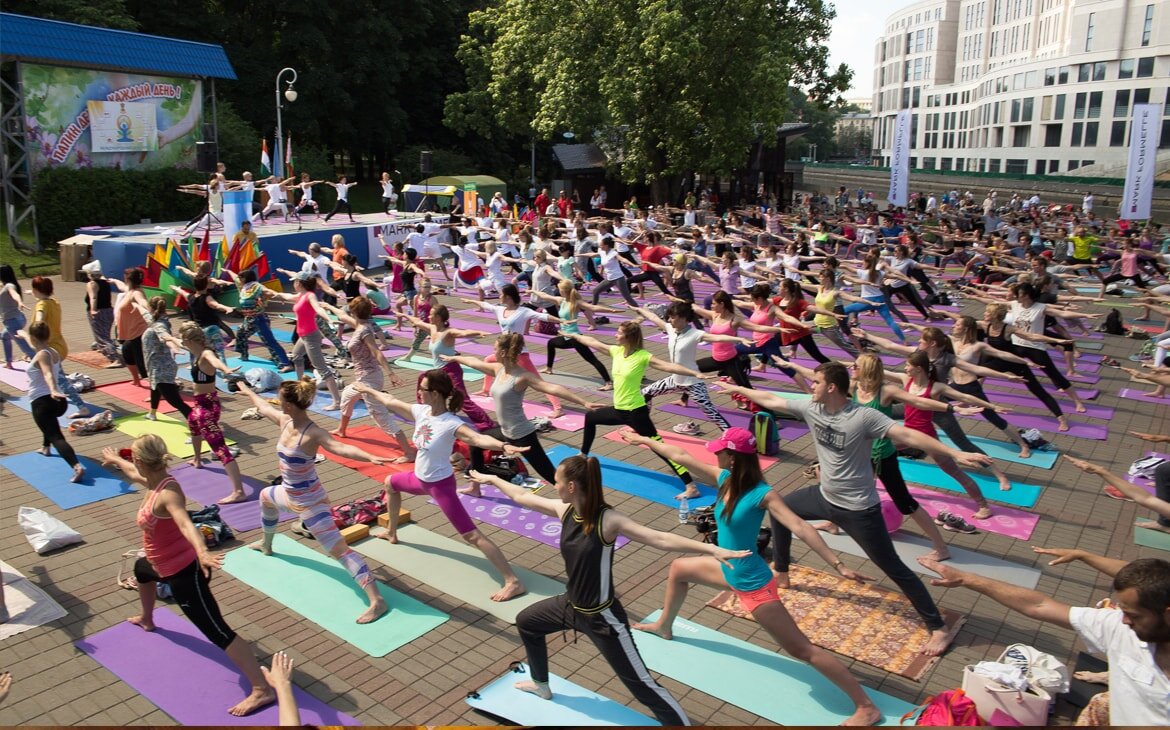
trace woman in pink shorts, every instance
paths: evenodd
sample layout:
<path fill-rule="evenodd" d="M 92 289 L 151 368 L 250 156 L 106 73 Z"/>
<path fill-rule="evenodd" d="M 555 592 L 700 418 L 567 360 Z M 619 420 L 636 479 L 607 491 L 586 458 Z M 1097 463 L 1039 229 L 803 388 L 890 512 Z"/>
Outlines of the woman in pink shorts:
<path fill-rule="evenodd" d="M 779 599 L 777 578 L 756 549 L 762 516 L 768 513 L 799 537 L 844 578 L 860 581 L 873 580 L 846 567 L 826 544 L 814 528 L 786 507 L 781 497 L 763 479 L 754 436 L 743 428 L 728 428 L 720 438 L 705 445 L 708 451 L 716 454 L 718 466 L 713 466 L 684 449 L 632 433 L 621 434 L 630 443 L 649 447 L 660 456 L 685 466 L 700 483 L 718 484 L 715 508 L 718 546 L 731 550 L 751 550 L 751 555 L 722 563 L 710 556 L 679 558 L 672 562 L 667 584 L 664 608 L 657 622 L 632 625 L 635 629 L 652 632 L 671 640 L 673 621 L 681 609 L 691 582 L 734 591 L 741 605 L 792 657 L 810 664 L 844 692 L 855 704 L 855 713 L 842 723 L 846 725 L 871 725 L 881 720 L 882 714 L 843 664 L 828 651 L 810 643 Z"/>
<path fill-rule="evenodd" d="M 413 471 L 394 474 L 386 479 L 388 518 L 388 530 L 380 536 L 394 543 L 398 542 L 396 531 L 402 492 L 431 496 L 463 539 L 480 550 L 503 577 L 504 587 L 492 596 L 493 601 L 504 601 L 523 594 L 526 589 L 496 544 L 479 531 L 458 498 L 454 470 L 449 460 L 457 437 L 472 447 L 503 452 L 514 455 L 527 451 L 527 447 L 517 447 L 477 432 L 455 414 L 461 408 L 464 394 L 455 388 L 449 375 L 443 369 L 426 371 L 418 384 L 418 404 L 410 404 L 360 383 L 353 386 L 360 393 L 384 405 L 393 412 L 416 423 L 412 438 L 417 451 Z"/>

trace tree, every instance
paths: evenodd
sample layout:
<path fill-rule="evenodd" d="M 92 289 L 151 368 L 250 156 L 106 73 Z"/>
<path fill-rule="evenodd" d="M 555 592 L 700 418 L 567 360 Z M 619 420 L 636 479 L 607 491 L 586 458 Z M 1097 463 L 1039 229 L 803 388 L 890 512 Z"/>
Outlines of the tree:
<path fill-rule="evenodd" d="M 127 8 L 125 0 L 6 0 L 3 5 L 4 12 L 31 16 L 79 24 L 132 31 L 139 31 L 139 24 Z"/>
<path fill-rule="evenodd" d="M 595 140 L 610 152 L 617 171 L 626 181 L 650 183 L 655 203 L 665 200 L 665 178 L 693 171 L 728 172 L 743 164 L 749 145 L 784 122 L 790 84 L 806 89 L 815 99 L 836 99 L 847 87 L 852 74 L 844 65 L 830 72 L 825 45 L 834 11 L 824 0 L 731 0 L 683 3 L 672 0 L 618 0 L 578 3 L 533 3 L 526 0 L 491 0 L 485 9 L 472 13 L 458 55 L 468 76 L 468 91 L 449 96 L 445 111 L 447 124 L 457 130 L 497 138 L 517 135 L 546 140 L 570 130 L 584 141 Z"/>

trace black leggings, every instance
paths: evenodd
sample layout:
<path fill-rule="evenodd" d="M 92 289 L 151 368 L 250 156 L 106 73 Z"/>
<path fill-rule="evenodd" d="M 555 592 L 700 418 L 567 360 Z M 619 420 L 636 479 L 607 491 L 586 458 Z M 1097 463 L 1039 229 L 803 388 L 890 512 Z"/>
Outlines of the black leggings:
<path fill-rule="evenodd" d="M 920 505 L 910 493 L 900 469 L 897 452 L 896 451 L 888 456 L 874 462 L 875 470 L 886 492 L 902 515 L 910 516 L 920 509 Z"/>
<path fill-rule="evenodd" d="M 517 438 L 509 438 L 504 435 L 501 427 L 497 426 L 479 433 L 481 433 L 518 447 L 530 447 L 520 455 L 549 484 L 555 483 L 555 467 L 551 462 L 543 449 L 536 432 Z M 471 465 L 474 470 L 482 471 L 485 464 L 484 450 L 476 447 L 470 447 Z"/>
<path fill-rule="evenodd" d="M 952 381 L 949 385 L 950 388 L 968 395 L 985 400 L 990 400 L 983 389 L 979 380 L 974 380 L 968 383 L 956 383 Z M 998 429 L 1005 432 L 1009 432 L 1012 427 L 999 413 L 992 409 L 984 408 L 982 414 L 986 420 Z"/>
<path fill-rule="evenodd" d="M 141 336 L 136 338 L 127 340 L 121 340 L 121 354 L 123 363 L 127 366 L 134 366 L 140 375 L 146 375 L 146 366 L 145 362 Z"/>
<path fill-rule="evenodd" d="M 657 285 L 660 290 L 667 296 L 672 296 L 672 292 L 667 287 L 662 275 L 656 270 L 644 271 L 626 280 L 630 285 L 641 282 L 650 281 Z"/>
<path fill-rule="evenodd" d="M 560 349 L 574 349 L 587 362 L 594 367 L 605 383 L 611 383 L 610 374 L 604 365 L 597 357 L 591 349 L 571 337 L 561 335 L 549 339 L 547 343 L 547 367 L 551 370 L 555 361 L 555 350 Z"/>
<path fill-rule="evenodd" d="M 747 388 L 753 388 L 743 365 L 748 359 L 738 356 L 727 360 L 719 361 L 711 357 L 700 358 L 696 362 L 700 373 L 718 372 L 722 375 L 730 377 L 735 384 Z"/>
<path fill-rule="evenodd" d="M 173 575 L 166 577 L 160 577 L 146 558 L 139 558 L 134 564 L 134 576 L 141 585 L 162 581 L 168 584 L 176 601 L 185 615 L 209 641 L 224 651 L 234 641 L 237 635 L 225 622 L 209 586 L 209 579 L 204 574 L 197 559 Z"/>
<path fill-rule="evenodd" d="M 632 410 L 620 410 L 613 407 L 607 407 L 589 411 L 586 415 L 581 450 L 582 454 L 588 455 L 595 437 L 597 425 L 627 425 L 640 435 L 661 441 L 658 432 L 651 419 L 649 405 L 644 405 Z M 693 483 L 693 478 L 685 467 L 660 456 L 660 457 L 682 481 L 686 485 Z"/>
<path fill-rule="evenodd" d="M 32 401 L 31 408 L 33 419 L 43 436 L 42 446 L 46 448 L 51 446 L 71 467 L 79 464 L 74 450 L 65 439 L 58 420 L 66 411 L 69 403 L 63 399 L 57 399 L 49 395 L 44 395 Z"/>
<path fill-rule="evenodd" d="M 924 317 L 929 319 L 930 315 L 926 308 L 924 303 L 914 285 L 908 283 L 900 287 L 890 287 L 889 298 L 892 298 L 892 295 L 896 295 L 908 302 Z"/>
<path fill-rule="evenodd" d="M 1014 374 L 1024 378 L 1024 382 L 1028 390 L 1045 405 L 1054 416 L 1059 417 L 1063 415 L 1062 408 L 1048 390 L 1038 380 L 1030 367 L 1024 364 L 1010 362 L 997 358 L 988 358 L 984 363 L 985 367 L 1006 373 Z"/>
<path fill-rule="evenodd" d="M 814 340 L 812 332 L 809 333 L 796 340 L 791 341 L 784 346 L 800 346 L 814 359 L 820 363 L 830 362 L 830 358 L 822 353 Z"/>
<path fill-rule="evenodd" d="M 351 204 L 346 200 L 338 199 L 330 213 L 326 215 L 325 220 L 328 221 L 335 215 L 339 213 L 343 208 L 352 222 L 353 220 Z"/>
<path fill-rule="evenodd" d="M 1055 365 L 1046 351 L 1037 348 L 1027 347 L 1016 347 L 1012 349 L 1018 356 L 1023 357 L 1040 366 L 1046 375 L 1059 390 L 1064 391 L 1071 387 L 1071 383 L 1067 378 Z"/>
<path fill-rule="evenodd" d="M 150 394 L 150 406 L 152 411 L 157 410 L 161 400 L 165 400 L 178 411 L 179 410 L 185 421 L 190 414 L 192 409 L 182 399 L 178 385 L 174 383 L 159 383 L 156 387 L 151 389 Z"/>

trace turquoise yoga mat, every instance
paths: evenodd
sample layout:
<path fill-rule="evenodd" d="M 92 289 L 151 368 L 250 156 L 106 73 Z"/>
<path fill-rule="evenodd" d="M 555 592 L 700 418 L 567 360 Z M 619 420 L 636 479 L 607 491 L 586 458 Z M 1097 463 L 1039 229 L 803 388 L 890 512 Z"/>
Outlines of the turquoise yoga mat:
<path fill-rule="evenodd" d="M 434 362 L 430 357 L 420 355 L 416 355 L 408 360 L 400 357 L 391 361 L 392 366 L 400 367 L 416 371 L 423 372 L 434 369 L 443 365 L 436 366 Z M 465 382 L 472 382 L 482 380 L 485 376 L 481 371 L 465 367 L 463 369 L 463 378 Z"/>
<path fill-rule="evenodd" d="M 549 685 L 553 695 L 552 700 L 544 700 L 530 693 L 515 689 L 514 683 L 530 679 L 527 667 L 521 663 L 515 670 L 507 672 L 481 689 L 468 695 L 467 705 L 518 726 L 659 726 L 658 721 L 621 704 L 577 685 L 555 674 L 549 673 Z"/>
<path fill-rule="evenodd" d="M 734 638 L 684 619 L 676 618 L 673 625 L 674 639 L 667 641 L 651 633 L 635 632 L 637 647 L 647 666 L 653 670 L 778 724 L 813 726 L 838 724 L 853 713 L 853 706 L 846 695 L 811 666 L 779 654 L 770 639 L 764 638 L 767 648 Z M 884 725 L 896 727 L 904 714 L 913 710 L 915 705 L 866 687 L 867 692 L 884 716 Z M 656 619 L 662 611 L 656 611 L 645 619 L 648 623 Z"/>
<path fill-rule="evenodd" d="M 1012 481 L 1012 490 L 1001 491 L 997 479 L 979 472 L 965 471 L 979 487 L 983 494 L 988 500 L 1025 508 L 1034 507 L 1042 491 L 1040 486 L 1020 483 Z M 903 458 L 899 458 L 900 470 L 905 480 L 942 490 L 965 494 L 961 486 L 935 464 Z"/>
<path fill-rule="evenodd" d="M 360 625 L 354 621 L 368 606 L 367 596 L 337 560 L 278 533 L 273 542 L 274 556 L 266 556 L 246 546 L 227 553 L 224 563 L 225 571 L 372 656 L 383 656 L 425 634 L 448 620 L 448 615 L 378 582 L 379 592 L 390 608 L 389 612 L 373 623 Z"/>
<path fill-rule="evenodd" d="M 1053 468 L 1059 456 L 1059 451 L 1051 450 L 1032 450 L 1030 458 L 1024 459 L 1019 456 L 1019 448 L 1013 443 L 1000 441 L 978 437 L 969 436 L 971 441 L 994 459 L 1010 462 L 1027 466 L 1049 469 Z M 939 439 L 949 447 L 958 449 L 954 442 L 947 436 L 940 434 Z"/>
<path fill-rule="evenodd" d="M 602 469 L 603 485 L 608 488 L 671 507 L 677 507 L 678 502 L 675 497 L 684 489 L 682 483 L 673 472 L 666 472 L 666 464 L 661 464 L 662 471 L 654 471 L 595 454 L 590 454 L 599 460 Z M 689 508 L 694 509 L 714 504 L 716 492 L 714 488 L 704 485 L 697 485 L 702 496 L 689 498 Z M 547 455 L 554 465 L 558 465 L 563 460 L 580 452 L 566 445 L 559 445 L 547 451 Z"/>
<path fill-rule="evenodd" d="M 1141 527 L 1134 525 L 1134 543 L 1138 545 L 1170 552 L 1170 534 L 1157 530 Z"/>

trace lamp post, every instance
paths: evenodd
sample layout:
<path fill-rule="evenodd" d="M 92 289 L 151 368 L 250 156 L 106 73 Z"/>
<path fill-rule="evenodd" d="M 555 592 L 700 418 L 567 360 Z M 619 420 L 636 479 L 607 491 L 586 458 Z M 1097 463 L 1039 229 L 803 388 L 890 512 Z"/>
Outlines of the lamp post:
<path fill-rule="evenodd" d="M 283 150 L 281 113 L 282 103 L 280 86 L 281 78 L 286 72 L 290 72 L 293 77 L 287 83 L 287 87 L 283 95 L 288 102 L 295 102 L 297 95 L 293 85 L 297 79 L 297 73 L 295 69 L 287 67 L 280 70 L 277 75 L 275 84 L 276 106 L 276 147 L 274 157 L 273 173 L 279 181 L 284 178 L 283 159 Z"/>

